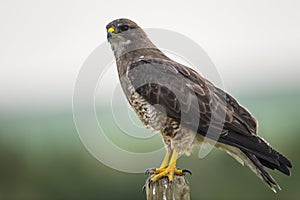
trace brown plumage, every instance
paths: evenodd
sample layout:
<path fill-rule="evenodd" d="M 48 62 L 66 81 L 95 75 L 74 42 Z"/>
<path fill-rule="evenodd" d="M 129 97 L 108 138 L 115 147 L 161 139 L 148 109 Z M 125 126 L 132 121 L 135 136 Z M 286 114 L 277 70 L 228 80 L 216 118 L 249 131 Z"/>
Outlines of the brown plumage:
<path fill-rule="evenodd" d="M 192 69 L 185 66 L 170 59 L 158 49 L 148 38 L 142 29 L 135 23 L 127 19 L 118 19 L 108 24 L 106 29 L 113 28 L 113 32 L 108 30 L 108 40 L 111 44 L 115 56 L 121 84 L 127 98 L 131 105 L 135 110 L 145 126 L 154 130 L 161 132 L 168 152 L 174 149 L 179 152 L 189 154 L 193 145 L 203 142 L 205 137 L 209 137 L 209 141 L 217 140 L 216 146 L 224 150 L 234 157 L 243 164 L 245 164 L 273 190 L 281 188 L 264 168 L 276 169 L 287 175 L 290 175 L 291 162 L 285 157 L 276 151 L 267 143 L 257 135 L 257 122 L 248 110 L 243 107 L 229 94 L 214 85 Z M 212 131 L 207 134 L 209 127 Z"/>

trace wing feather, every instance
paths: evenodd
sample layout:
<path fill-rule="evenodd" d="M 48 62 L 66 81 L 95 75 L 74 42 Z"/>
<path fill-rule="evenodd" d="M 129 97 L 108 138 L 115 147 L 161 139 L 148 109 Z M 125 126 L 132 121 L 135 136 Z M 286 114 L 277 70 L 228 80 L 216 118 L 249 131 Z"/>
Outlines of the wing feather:
<path fill-rule="evenodd" d="M 248 152 L 256 156 L 259 161 L 264 165 L 272 169 L 275 168 L 289 176 L 290 173 L 287 167 L 291 167 L 290 161 L 272 148 L 262 139 L 257 134 L 257 122 L 248 110 L 242 106 L 230 95 L 221 89 L 216 87 L 210 82 L 204 78 L 194 70 L 168 59 L 150 59 L 148 60 L 142 60 L 132 63 L 128 72 L 128 78 L 138 93 L 151 104 L 159 104 L 162 106 L 157 108 L 162 112 L 166 112 L 167 116 L 183 124 L 182 125 L 197 131 L 201 135 L 209 137 L 219 142 L 239 148 L 244 152 Z M 209 127 L 213 127 L 215 131 L 212 135 L 207 133 Z M 195 122 L 195 118 L 200 120 Z"/>

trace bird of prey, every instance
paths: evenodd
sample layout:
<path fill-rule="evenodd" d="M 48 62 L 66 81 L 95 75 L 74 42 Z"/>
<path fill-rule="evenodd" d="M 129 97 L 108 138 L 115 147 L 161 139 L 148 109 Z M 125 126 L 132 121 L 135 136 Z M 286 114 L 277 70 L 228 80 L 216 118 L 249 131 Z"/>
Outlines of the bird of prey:
<path fill-rule="evenodd" d="M 150 41 L 145 32 L 133 21 L 124 18 L 114 20 L 107 25 L 107 38 L 115 56 L 120 83 L 128 101 L 144 125 L 148 128 L 161 133 L 166 149 L 166 154 L 160 167 L 148 170 L 152 176 L 150 183 L 154 182 L 163 177 L 167 177 L 172 182 L 174 174 L 181 175 L 190 171 L 176 168 L 176 161 L 179 155 L 190 154 L 192 147 L 203 142 L 214 142 L 215 146 L 227 152 L 242 164 L 247 166 L 268 186 L 275 192 L 280 187 L 265 168 L 276 169 L 285 174 L 290 175 L 291 162 L 284 156 L 275 150 L 265 141 L 257 135 L 257 121 L 246 108 L 240 105 L 234 97 L 214 85 L 194 70 L 170 59 Z"/>

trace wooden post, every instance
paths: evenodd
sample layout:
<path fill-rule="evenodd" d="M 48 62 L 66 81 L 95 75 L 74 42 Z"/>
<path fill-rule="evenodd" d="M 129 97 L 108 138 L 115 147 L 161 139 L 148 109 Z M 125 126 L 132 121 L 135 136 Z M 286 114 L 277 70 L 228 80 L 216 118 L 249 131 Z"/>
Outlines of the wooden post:
<path fill-rule="evenodd" d="M 164 178 L 157 181 L 151 184 L 149 188 L 147 185 L 148 181 L 150 177 L 147 179 L 146 184 L 146 190 L 147 200 L 190 200 L 190 190 L 189 183 L 185 176 L 179 176 L 175 175 L 173 181 L 174 182 L 169 182 L 167 178 Z"/>

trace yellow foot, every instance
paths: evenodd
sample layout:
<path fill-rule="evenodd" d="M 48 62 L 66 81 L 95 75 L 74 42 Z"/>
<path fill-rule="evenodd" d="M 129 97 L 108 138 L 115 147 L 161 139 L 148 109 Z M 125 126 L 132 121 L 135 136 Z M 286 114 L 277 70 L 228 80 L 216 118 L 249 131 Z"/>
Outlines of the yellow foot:
<path fill-rule="evenodd" d="M 160 168 L 155 168 L 149 169 L 145 171 L 145 174 L 150 174 L 152 175 L 148 182 L 148 187 L 150 187 L 151 183 L 153 183 L 160 179 L 167 176 L 169 181 L 173 181 L 174 174 L 175 175 L 180 175 L 180 176 L 187 172 L 187 173 L 192 174 L 191 171 L 184 169 L 177 169 L 176 166 L 176 161 L 178 156 L 178 152 L 174 150 L 173 151 L 169 164 L 168 165 L 168 161 L 170 156 L 170 152 L 167 152 L 167 153 L 162 164 Z M 145 189 L 145 187 L 142 188 Z"/>
<path fill-rule="evenodd" d="M 191 171 L 190 171 L 186 169 L 176 169 L 178 168 L 171 166 L 169 166 L 165 168 L 154 168 L 146 170 L 145 174 L 151 174 L 153 175 L 151 179 L 149 179 L 148 186 L 152 185 L 151 184 L 164 177 L 168 177 L 169 182 L 170 181 L 174 181 L 173 180 L 174 175 L 180 175 L 180 176 L 185 174 L 186 173 L 192 174 Z"/>
<path fill-rule="evenodd" d="M 145 171 L 145 175 L 149 175 L 158 174 L 165 173 L 165 172 L 167 168 L 168 167 L 164 168 L 161 168 L 162 167 L 158 168 L 150 168 Z M 192 175 L 192 172 L 186 169 L 179 169 L 175 168 L 174 173 L 176 175 L 184 175 L 184 173 L 190 173 L 188 174 Z"/>

